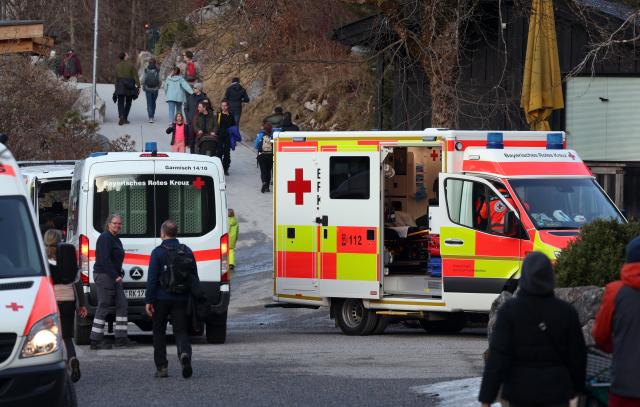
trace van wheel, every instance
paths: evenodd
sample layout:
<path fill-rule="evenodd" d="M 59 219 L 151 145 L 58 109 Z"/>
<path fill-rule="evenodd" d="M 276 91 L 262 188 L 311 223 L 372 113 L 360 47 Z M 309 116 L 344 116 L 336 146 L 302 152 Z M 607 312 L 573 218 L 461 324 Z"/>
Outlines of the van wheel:
<path fill-rule="evenodd" d="M 387 317 L 382 316 L 382 317 L 378 316 L 378 321 L 372 333 L 374 335 L 379 335 L 383 334 L 390 321 L 391 320 Z"/>
<path fill-rule="evenodd" d="M 76 315 L 75 324 L 75 334 L 74 332 L 75 341 L 77 345 L 90 345 L 90 336 L 92 325 L 92 319 L 88 318 L 83 319 Z"/>
<path fill-rule="evenodd" d="M 63 391 L 63 395 L 62 406 L 67 407 L 77 407 L 77 397 L 76 393 L 75 388 L 68 374 L 65 371 L 64 378 Z"/>
<path fill-rule="evenodd" d="M 450 334 L 457 333 L 464 329 L 467 321 L 466 316 L 462 313 L 453 313 L 448 315 L 446 319 L 433 321 L 425 319 L 419 319 L 420 326 L 428 333 L 435 334 Z"/>
<path fill-rule="evenodd" d="M 379 318 L 374 311 L 367 310 L 360 299 L 347 299 L 337 305 L 336 320 L 343 333 L 347 335 L 368 335 L 374 332 Z"/>
<path fill-rule="evenodd" d="M 207 343 L 212 344 L 221 344 L 225 343 L 226 339 L 227 323 L 227 311 L 225 313 L 213 316 L 210 320 L 206 322 L 206 335 Z"/>

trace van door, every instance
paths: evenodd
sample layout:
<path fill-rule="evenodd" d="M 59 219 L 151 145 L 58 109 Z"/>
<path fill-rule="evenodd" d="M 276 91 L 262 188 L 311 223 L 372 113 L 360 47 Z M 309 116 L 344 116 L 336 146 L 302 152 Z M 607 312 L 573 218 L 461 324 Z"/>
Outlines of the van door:
<path fill-rule="evenodd" d="M 111 214 L 119 214 L 123 221 L 122 230 L 119 236 L 125 249 L 125 257 L 123 265 L 125 293 L 129 299 L 140 301 L 144 299 L 147 274 L 151 251 L 159 244 L 158 233 L 156 229 L 154 161 L 129 161 L 107 162 L 93 164 L 89 171 L 89 190 L 87 218 L 87 236 L 89 240 L 91 281 L 93 281 L 93 265 L 97 238 L 104 229 L 106 219 Z"/>
<path fill-rule="evenodd" d="M 521 266 L 521 239 L 525 239 L 514 205 L 502 196 L 491 183 L 484 179 L 467 175 L 442 174 L 441 189 L 441 202 L 446 201 L 440 231 L 440 238 L 443 274 L 444 299 L 450 307 L 469 310 L 485 310 L 486 303 L 490 298 L 482 299 L 476 294 L 496 294 L 502 291 L 507 281 L 518 273 Z M 451 299 L 458 293 L 470 294 L 464 301 L 452 303 Z M 512 226 L 505 227 L 499 223 L 509 219 L 513 221 Z"/>
<path fill-rule="evenodd" d="M 377 150 L 370 152 L 325 152 L 319 154 L 318 161 L 317 187 L 318 191 L 318 215 L 315 222 L 319 225 L 318 241 L 320 288 L 319 292 L 322 297 L 336 297 L 378 299 L 381 295 L 380 278 L 381 271 L 380 248 L 381 193 L 380 188 L 380 154 Z"/>

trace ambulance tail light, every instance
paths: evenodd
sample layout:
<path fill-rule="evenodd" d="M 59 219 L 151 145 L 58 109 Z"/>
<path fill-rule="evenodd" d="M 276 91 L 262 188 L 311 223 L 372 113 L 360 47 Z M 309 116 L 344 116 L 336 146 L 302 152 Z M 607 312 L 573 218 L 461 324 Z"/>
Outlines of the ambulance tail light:
<path fill-rule="evenodd" d="M 487 144 L 486 148 L 489 149 L 502 149 L 504 148 L 503 137 L 503 133 L 501 132 L 489 132 L 487 135 Z"/>
<path fill-rule="evenodd" d="M 221 279 L 221 283 L 229 283 L 230 279 L 229 266 L 228 261 L 229 245 L 228 234 L 224 234 L 220 240 L 220 249 Z"/>
<path fill-rule="evenodd" d="M 562 133 L 548 133 L 547 136 L 547 144 L 546 148 L 549 150 L 556 149 L 562 149 L 564 148 L 563 137 Z"/>
<path fill-rule="evenodd" d="M 88 237 L 84 235 L 80 235 L 79 242 L 80 249 L 79 258 L 79 267 L 81 272 L 80 279 L 83 285 L 89 285 L 89 260 L 90 262 L 89 253 L 89 241 Z"/>

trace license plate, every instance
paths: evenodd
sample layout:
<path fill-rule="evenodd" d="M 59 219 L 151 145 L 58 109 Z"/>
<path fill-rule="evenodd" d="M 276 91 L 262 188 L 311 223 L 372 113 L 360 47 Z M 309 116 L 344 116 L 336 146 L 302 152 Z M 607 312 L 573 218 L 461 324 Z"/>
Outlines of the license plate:
<path fill-rule="evenodd" d="M 127 299 L 144 299 L 146 290 L 144 289 L 125 289 L 124 292 Z"/>

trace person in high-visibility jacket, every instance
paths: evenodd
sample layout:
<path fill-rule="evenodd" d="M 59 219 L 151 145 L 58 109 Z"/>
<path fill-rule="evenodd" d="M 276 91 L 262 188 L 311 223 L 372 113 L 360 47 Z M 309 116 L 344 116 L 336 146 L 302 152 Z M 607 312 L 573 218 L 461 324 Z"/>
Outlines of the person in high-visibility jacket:
<path fill-rule="evenodd" d="M 229 238 L 228 242 L 229 246 L 228 258 L 229 266 L 232 271 L 235 267 L 235 249 L 239 228 L 238 222 L 233 209 L 229 208 L 228 211 Z"/>
<path fill-rule="evenodd" d="M 478 224 L 482 220 L 486 220 L 490 214 L 488 231 L 499 233 L 503 233 L 507 232 L 505 229 L 505 214 L 510 210 L 497 195 L 492 195 L 489 200 L 490 211 L 489 215 L 487 212 L 487 207 L 486 203 L 482 203 L 478 212 L 479 219 Z M 505 188 L 502 187 L 497 190 L 510 205 L 515 208 L 515 203 L 513 199 Z"/>

